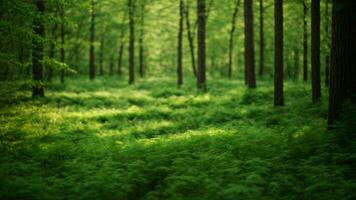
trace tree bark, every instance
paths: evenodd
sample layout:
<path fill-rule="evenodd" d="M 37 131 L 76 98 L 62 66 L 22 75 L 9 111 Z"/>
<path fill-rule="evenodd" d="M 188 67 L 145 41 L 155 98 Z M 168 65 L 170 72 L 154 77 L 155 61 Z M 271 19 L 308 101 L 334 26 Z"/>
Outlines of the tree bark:
<path fill-rule="evenodd" d="M 231 28 L 230 34 L 229 49 L 229 55 L 228 72 L 228 77 L 231 78 L 232 76 L 232 65 L 233 55 L 234 43 L 234 39 L 236 27 L 236 21 L 238 12 L 238 8 L 240 3 L 240 0 L 236 0 L 236 1 L 232 17 Z"/>
<path fill-rule="evenodd" d="M 264 52 L 265 48 L 264 33 L 264 9 L 263 0 L 260 0 L 260 6 L 259 4 L 260 12 L 260 46 L 259 52 L 260 54 L 259 73 L 260 76 L 262 76 L 264 75 L 264 70 L 265 66 L 264 62 L 265 62 Z"/>
<path fill-rule="evenodd" d="M 95 78 L 95 51 L 94 47 L 95 37 L 95 4 L 94 0 L 92 0 L 91 3 L 92 4 L 91 17 L 90 35 L 90 45 L 89 62 L 89 76 L 90 80 L 94 80 Z"/>
<path fill-rule="evenodd" d="M 245 18 L 245 66 L 247 78 L 247 84 L 249 88 L 256 88 L 255 67 L 255 63 L 254 42 L 253 21 L 253 7 L 252 9 L 253 0 L 245 0 L 244 3 L 244 8 L 245 14 L 244 12 Z"/>
<path fill-rule="evenodd" d="M 129 18 L 130 29 L 129 48 L 129 84 L 133 84 L 135 81 L 135 46 L 134 48 L 135 42 L 135 25 L 134 14 L 135 0 L 128 0 Z"/>
<path fill-rule="evenodd" d="M 283 106 L 284 104 L 283 78 L 284 71 L 283 62 L 283 50 L 284 46 L 283 41 L 284 34 L 283 27 L 283 0 L 275 0 L 275 65 L 274 86 L 274 105 L 277 106 Z"/>
<path fill-rule="evenodd" d="M 304 34 L 303 37 L 303 80 L 306 81 L 308 80 L 308 44 L 308 26 L 307 19 L 308 9 L 307 5 L 306 0 L 304 0 L 303 3 L 303 18 L 304 16 L 303 23 Z"/>
<path fill-rule="evenodd" d="M 190 21 L 190 17 L 189 12 L 190 8 L 189 7 L 189 3 L 186 4 L 185 15 L 187 30 L 187 36 L 189 44 L 191 58 L 192 68 L 193 73 L 195 77 L 197 76 L 196 63 L 195 55 L 194 40 L 192 33 Z"/>
<path fill-rule="evenodd" d="M 312 39 L 311 37 L 312 43 L 312 93 L 312 97 L 313 103 L 320 101 L 321 95 L 320 73 L 320 0 L 312 0 L 311 11 L 312 9 Z"/>
<path fill-rule="evenodd" d="M 205 41 L 206 37 L 206 9 L 205 0 L 197 0 L 197 5 L 198 31 L 198 65 L 197 84 L 198 90 L 205 92 L 207 91 L 206 82 L 206 45 Z"/>
<path fill-rule="evenodd" d="M 183 72 L 182 61 L 183 43 L 183 33 L 184 29 L 183 25 L 184 21 L 184 1 L 182 0 L 180 0 L 179 7 L 179 24 L 178 37 L 178 41 L 177 64 L 177 83 L 179 87 L 183 84 Z"/>
<path fill-rule="evenodd" d="M 332 34 L 331 64 L 330 89 L 328 123 L 331 129 L 336 120 L 342 120 L 343 116 L 347 111 L 342 112 L 344 102 L 349 101 L 355 105 L 356 83 L 356 61 L 355 57 L 356 47 L 356 25 L 355 27 L 356 14 L 355 10 L 356 6 L 356 1 L 352 0 L 333 0 L 333 11 Z"/>
<path fill-rule="evenodd" d="M 45 8 L 44 1 L 42 0 L 36 0 L 36 4 L 37 12 L 40 14 L 35 17 L 34 22 L 34 32 L 38 38 L 34 38 L 33 41 L 32 61 L 33 67 L 32 73 L 33 75 L 33 79 L 35 83 L 32 89 L 32 96 L 35 97 L 43 97 L 45 96 L 43 84 L 42 85 L 43 77 L 43 67 L 42 63 L 44 55 L 44 46 L 43 42 L 45 35 L 45 28 L 43 20 Z"/>

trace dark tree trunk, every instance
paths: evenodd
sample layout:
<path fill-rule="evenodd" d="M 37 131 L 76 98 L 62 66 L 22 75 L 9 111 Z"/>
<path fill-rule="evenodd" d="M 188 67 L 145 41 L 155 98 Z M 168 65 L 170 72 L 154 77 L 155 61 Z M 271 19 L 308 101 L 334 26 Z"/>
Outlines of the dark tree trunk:
<path fill-rule="evenodd" d="M 232 63 L 233 55 L 234 43 L 234 39 L 236 27 L 236 21 L 238 12 L 238 8 L 240 3 L 240 0 L 236 0 L 236 1 L 232 18 L 231 27 L 230 35 L 229 48 L 229 53 L 228 70 L 228 77 L 231 78 L 232 76 Z"/>
<path fill-rule="evenodd" d="M 283 27 L 283 0 L 275 0 L 275 65 L 274 86 L 274 105 L 277 106 L 283 106 L 284 104 L 283 77 L 284 70 L 283 69 L 283 50 L 284 46 L 283 41 L 284 34 Z"/>
<path fill-rule="evenodd" d="M 178 41 L 177 64 L 177 82 L 178 86 L 181 86 L 183 83 L 183 73 L 182 60 L 183 42 L 183 33 L 184 29 L 183 25 L 184 21 L 184 1 L 182 0 L 180 0 L 179 7 L 179 26 L 178 37 Z"/>
<path fill-rule="evenodd" d="M 42 0 L 36 0 L 36 5 L 39 15 L 36 16 L 34 22 L 34 33 L 39 37 L 33 39 L 33 49 L 32 53 L 33 53 L 32 57 L 33 71 L 32 70 L 33 75 L 33 79 L 35 83 L 33 87 L 32 96 L 35 97 L 43 97 L 45 96 L 44 92 L 44 88 L 42 83 L 43 79 L 43 67 L 42 62 L 44 55 L 44 45 L 42 40 L 44 39 L 45 35 L 45 28 L 43 20 L 45 8 L 44 1 Z"/>
<path fill-rule="evenodd" d="M 306 0 L 304 0 L 303 5 L 303 18 L 304 16 L 303 23 L 304 34 L 303 39 L 303 80 L 306 81 L 308 80 L 308 44 L 308 26 L 307 19 L 308 9 L 307 5 Z"/>
<path fill-rule="evenodd" d="M 249 88 L 256 88 L 255 66 L 254 42 L 253 21 L 253 10 L 252 3 L 253 5 L 253 0 L 245 0 L 244 2 L 245 28 L 245 67 L 247 75 L 247 84 Z"/>
<path fill-rule="evenodd" d="M 264 54 L 265 45 L 264 36 L 264 9 L 263 0 L 260 0 L 260 6 L 259 4 L 260 10 L 260 48 L 259 50 L 260 56 L 259 71 L 259 75 L 262 76 L 264 75 L 264 70 L 265 66 L 264 61 L 265 63 Z"/>
<path fill-rule="evenodd" d="M 355 105 L 356 83 L 356 61 L 355 57 L 356 47 L 356 28 L 355 24 L 356 16 L 356 1 L 352 0 L 333 0 L 333 11 L 332 34 L 331 64 L 329 107 L 328 123 L 330 128 L 331 128 L 335 121 L 342 119 L 342 104 L 349 99 Z"/>
<path fill-rule="evenodd" d="M 312 48 L 312 59 L 311 57 L 312 63 L 312 97 L 313 103 L 319 102 L 321 95 L 320 73 L 320 0 L 312 0 L 311 10 L 312 12 L 312 36 L 311 40 Z"/>
<path fill-rule="evenodd" d="M 198 31 L 198 68 L 197 81 L 197 85 L 198 89 L 204 92 L 207 90 L 206 83 L 206 45 L 205 41 L 206 37 L 206 12 L 205 0 L 197 0 L 197 5 Z"/>
<path fill-rule="evenodd" d="M 129 48 L 129 84 L 133 84 L 135 81 L 135 46 L 134 48 L 135 42 L 135 33 L 134 14 L 135 0 L 128 0 L 129 18 L 130 29 Z"/>
<path fill-rule="evenodd" d="M 62 63 L 65 63 L 65 52 L 64 48 L 65 42 L 65 34 L 64 30 L 65 32 L 64 22 L 65 24 L 64 19 L 64 9 L 62 6 L 61 11 L 61 29 L 60 27 L 61 31 L 61 41 L 60 56 L 61 56 L 60 58 Z M 65 74 L 65 70 L 63 68 L 61 71 L 61 75 L 60 79 L 62 84 L 64 83 Z"/>
<path fill-rule="evenodd" d="M 92 4 L 91 19 L 90 36 L 90 47 L 89 64 L 89 76 L 90 80 L 94 80 L 95 78 L 95 51 L 94 47 L 95 37 L 95 4 L 94 0 L 92 0 Z"/>
<path fill-rule="evenodd" d="M 102 75 L 104 74 L 104 66 L 103 68 L 104 62 L 103 64 L 104 60 L 104 52 L 105 38 L 104 34 L 101 35 L 100 44 L 99 60 L 99 75 L 103 76 Z"/>
<path fill-rule="evenodd" d="M 191 58 L 192 66 L 192 70 L 195 77 L 197 76 L 196 64 L 195 55 L 194 40 L 191 29 L 190 18 L 189 12 L 190 8 L 189 7 L 189 3 L 187 3 L 185 11 L 185 15 L 187 30 L 187 36 L 189 44 Z"/>
<path fill-rule="evenodd" d="M 54 59 L 55 58 L 56 46 L 55 44 L 57 39 L 57 35 L 56 34 L 58 27 L 57 23 L 55 23 L 52 30 L 52 40 L 54 41 L 51 41 L 50 46 L 50 51 L 49 55 L 51 59 Z M 47 74 L 47 81 L 51 82 L 53 77 L 53 71 L 54 71 L 52 66 L 49 66 Z"/>
<path fill-rule="evenodd" d="M 141 3 L 141 16 L 140 23 L 141 21 L 140 28 L 139 46 L 139 71 L 141 79 L 145 74 L 144 57 L 144 43 L 143 45 L 144 39 L 144 28 L 145 10 L 145 0 L 143 0 Z"/>

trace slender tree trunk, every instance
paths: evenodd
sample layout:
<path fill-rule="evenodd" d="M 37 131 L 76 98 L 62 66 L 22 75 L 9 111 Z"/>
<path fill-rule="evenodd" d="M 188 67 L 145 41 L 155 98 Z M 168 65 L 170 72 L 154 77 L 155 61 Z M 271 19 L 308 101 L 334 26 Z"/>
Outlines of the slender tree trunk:
<path fill-rule="evenodd" d="M 114 60 L 113 56 L 111 56 L 109 66 L 109 74 L 111 77 L 114 73 Z"/>
<path fill-rule="evenodd" d="M 342 106 L 344 102 L 348 100 L 355 105 L 355 100 L 353 96 L 356 94 L 356 61 L 355 57 L 356 47 L 356 25 L 355 27 L 356 14 L 355 10 L 356 6 L 356 1 L 350 0 L 333 0 L 333 11 L 332 34 L 331 64 L 329 107 L 329 111 L 328 122 L 330 129 L 336 120 L 342 120 L 344 113 L 341 112 L 343 108 Z"/>
<path fill-rule="evenodd" d="M 178 58 L 177 65 L 177 83 L 179 87 L 183 84 L 183 73 L 182 60 L 183 42 L 183 33 L 184 29 L 183 25 L 184 21 L 184 1 L 182 0 L 180 0 L 179 7 L 179 22 L 178 41 L 178 47 L 177 60 Z"/>
<path fill-rule="evenodd" d="M 275 65 L 274 86 L 274 105 L 277 106 L 283 106 L 284 104 L 283 77 L 283 50 L 284 46 L 283 41 L 284 36 L 283 25 L 283 0 L 275 0 Z"/>
<path fill-rule="evenodd" d="M 205 41 L 206 37 L 206 12 L 205 0 L 197 0 L 197 5 L 198 31 L 198 68 L 197 81 L 197 85 L 198 89 L 204 92 L 207 90 L 206 83 L 206 45 Z"/>
<path fill-rule="evenodd" d="M 233 55 L 234 43 L 234 39 L 236 27 L 236 21 L 238 12 L 238 8 L 240 3 L 240 0 L 236 0 L 236 1 L 232 18 L 232 21 L 230 34 L 229 51 L 229 55 L 228 72 L 228 77 L 231 78 L 232 76 L 232 63 Z"/>
<path fill-rule="evenodd" d="M 304 16 L 303 23 L 304 32 L 303 39 L 303 80 L 306 81 L 308 80 L 308 44 L 308 26 L 307 19 L 308 9 L 307 5 L 306 0 L 304 0 L 303 5 L 303 18 Z"/>
<path fill-rule="evenodd" d="M 55 57 L 55 53 L 56 47 L 55 42 L 56 44 L 57 37 L 56 33 L 58 28 L 58 25 L 59 24 L 55 23 L 52 30 L 52 40 L 54 41 L 51 41 L 50 46 L 50 51 L 49 55 L 51 59 L 54 59 Z M 47 74 L 47 81 L 51 82 L 53 77 L 53 67 L 51 66 L 49 66 Z"/>
<path fill-rule="evenodd" d="M 245 67 L 247 71 L 247 84 L 249 88 L 256 88 L 255 67 L 255 61 L 254 46 L 254 42 L 253 21 L 253 7 L 252 9 L 253 0 L 245 0 L 244 3 L 244 8 L 245 14 L 244 12 L 245 18 Z"/>
<path fill-rule="evenodd" d="M 330 24 L 329 17 L 330 19 L 329 10 L 329 0 L 325 0 L 325 16 L 326 20 L 325 25 L 326 41 L 328 45 L 327 44 L 328 50 L 327 55 L 325 57 L 325 86 L 328 87 L 329 87 L 329 80 L 330 62 L 330 53 L 329 51 L 330 47 L 330 43 L 329 22 Z"/>
<path fill-rule="evenodd" d="M 65 63 L 65 52 L 64 48 L 65 42 L 65 31 L 64 22 L 65 24 L 64 19 L 64 9 L 62 6 L 61 11 L 61 46 L 60 50 L 61 62 L 64 63 Z M 60 78 L 62 85 L 64 82 L 65 75 L 65 71 L 63 68 L 61 71 L 61 80 Z"/>
<path fill-rule="evenodd" d="M 135 33 L 134 14 L 135 0 L 128 0 L 129 14 L 130 31 L 129 48 L 129 84 L 133 84 L 135 81 L 135 46 L 134 48 L 135 42 Z"/>
<path fill-rule="evenodd" d="M 99 74 L 102 76 L 104 73 L 104 68 L 103 70 L 104 66 L 103 68 L 104 62 L 103 64 L 104 60 L 104 52 L 105 38 L 104 34 L 101 35 L 100 44 L 99 60 Z"/>
<path fill-rule="evenodd" d="M 260 0 L 260 6 L 259 4 L 260 10 L 260 52 L 259 50 L 260 56 L 259 75 L 262 76 L 264 75 L 264 70 L 265 66 L 264 61 L 265 63 L 264 54 L 265 45 L 264 36 L 264 9 L 263 0 Z"/>
<path fill-rule="evenodd" d="M 318 102 L 320 100 L 321 94 L 320 73 L 320 0 L 312 0 L 311 11 L 312 9 L 312 99 L 314 103 Z"/>
<path fill-rule="evenodd" d="M 195 55 L 194 40 L 191 29 L 190 20 L 189 9 L 190 11 L 189 4 L 189 3 L 186 4 L 185 15 L 187 30 L 187 36 L 189 44 L 191 58 L 192 66 L 192 70 L 195 77 L 197 76 L 196 64 Z"/>
<path fill-rule="evenodd" d="M 90 80 L 94 80 L 95 78 L 95 51 L 94 47 L 95 37 L 95 4 L 94 0 L 91 1 L 92 5 L 91 18 L 90 37 L 90 43 L 89 68 L 89 76 Z"/>
<path fill-rule="evenodd" d="M 118 57 L 118 75 L 121 76 L 122 74 L 122 60 L 124 48 L 124 33 L 122 30 L 121 34 L 121 38 L 120 36 L 121 43 L 119 48 Z"/>
<path fill-rule="evenodd" d="M 144 57 L 144 44 L 143 46 L 144 38 L 144 28 L 145 10 L 145 0 L 143 0 L 141 3 L 141 18 L 140 23 L 141 21 L 140 28 L 139 46 L 139 69 L 141 79 L 145 74 Z"/>
<path fill-rule="evenodd" d="M 44 88 L 42 83 L 43 79 L 43 67 L 42 62 L 44 55 L 44 45 L 42 40 L 44 39 L 45 35 L 45 27 L 43 22 L 43 18 L 45 9 L 44 1 L 42 0 L 36 0 L 36 4 L 37 10 L 39 14 L 35 19 L 34 22 L 34 30 L 35 34 L 39 37 L 33 40 L 33 53 L 32 57 L 33 69 L 33 79 L 35 83 L 33 87 L 32 96 L 35 97 L 43 97 L 45 96 L 44 92 Z"/>

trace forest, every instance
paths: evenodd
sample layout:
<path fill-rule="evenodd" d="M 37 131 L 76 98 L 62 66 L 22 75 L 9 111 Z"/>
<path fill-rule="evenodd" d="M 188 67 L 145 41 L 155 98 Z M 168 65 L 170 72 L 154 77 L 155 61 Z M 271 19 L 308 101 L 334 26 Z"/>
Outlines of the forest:
<path fill-rule="evenodd" d="M 0 200 L 71 199 L 168 200 L 298 200 L 302 199 L 339 200 L 356 200 L 356 57 L 356 0 L 351 0 L 0 0 Z"/>

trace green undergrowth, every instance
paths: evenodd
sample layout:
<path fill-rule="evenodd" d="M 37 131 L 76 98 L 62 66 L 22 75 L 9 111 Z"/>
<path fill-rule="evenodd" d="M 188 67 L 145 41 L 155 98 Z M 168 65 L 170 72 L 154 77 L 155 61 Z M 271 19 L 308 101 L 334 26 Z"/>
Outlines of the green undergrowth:
<path fill-rule="evenodd" d="M 0 94 L 0 199 L 145 199 L 149 200 L 160 199 L 217 199 L 221 200 L 254 199 L 356 199 L 356 152 L 356 142 L 351 138 L 346 145 L 340 145 L 337 141 L 336 133 L 326 131 L 327 105 L 326 93 L 319 105 L 311 104 L 310 87 L 303 83 L 287 82 L 285 88 L 286 106 L 282 108 L 273 108 L 273 90 L 272 81 L 261 81 L 257 90 L 247 90 L 242 82 L 227 80 L 210 80 L 209 85 L 209 92 L 205 94 L 197 92 L 193 80 L 188 80 L 182 88 L 178 89 L 173 78 L 152 78 L 140 81 L 133 86 L 127 86 L 126 81 L 115 78 L 104 77 L 91 82 L 84 79 L 68 80 L 65 85 L 55 83 L 48 85 L 46 99 L 30 99 L 30 89 L 27 83 L 2 83 Z"/>

